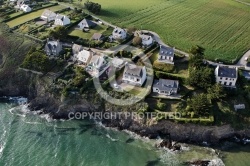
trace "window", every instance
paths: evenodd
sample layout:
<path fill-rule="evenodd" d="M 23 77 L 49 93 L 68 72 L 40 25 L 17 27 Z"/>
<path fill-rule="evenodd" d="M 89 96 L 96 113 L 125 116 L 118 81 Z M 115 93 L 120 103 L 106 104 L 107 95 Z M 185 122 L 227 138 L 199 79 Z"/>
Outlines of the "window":
<path fill-rule="evenodd" d="M 227 78 L 224 80 L 228 80 L 228 78 Z"/>
<path fill-rule="evenodd" d="M 220 77 L 221 80 L 224 78 Z"/>

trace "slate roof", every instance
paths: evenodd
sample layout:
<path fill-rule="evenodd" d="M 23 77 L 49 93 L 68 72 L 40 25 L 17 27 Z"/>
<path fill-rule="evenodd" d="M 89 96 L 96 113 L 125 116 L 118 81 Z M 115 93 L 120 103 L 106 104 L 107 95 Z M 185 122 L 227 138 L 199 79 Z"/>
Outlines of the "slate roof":
<path fill-rule="evenodd" d="M 167 91 L 169 92 L 173 90 L 178 90 L 179 85 L 179 81 L 177 80 L 161 79 L 157 80 L 154 80 L 153 88 L 154 87 L 155 87 L 159 89 L 160 91 L 164 90 L 162 91 Z"/>
<path fill-rule="evenodd" d="M 48 40 L 47 45 L 50 50 L 57 48 L 57 46 L 61 43 L 57 41 L 49 41 Z"/>
<path fill-rule="evenodd" d="M 92 27 L 96 26 L 96 23 L 92 22 L 92 21 L 87 19 L 83 19 L 78 25 L 83 24 L 85 28 L 86 27 Z"/>
<path fill-rule="evenodd" d="M 63 21 L 66 16 L 59 14 L 57 14 L 55 19 L 59 19 Z"/>
<path fill-rule="evenodd" d="M 126 33 L 126 31 L 124 29 L 117 27 L 113 30 L 113 33 L 118 34 Z"/>
<path fill-rule="evenodd" d="M 45 9 L 43 13 L 42 12 L 42 16 L 47 17 L 48 17 L 53 14 L 55 15 L 56 14 L 52 11 L 51 10 Z"/>
<path fill-rule="evenodd" d="M 143 69 L 142 71 L 143 67 L 144 66 L 139 66 L 132 64 L 128 64 L 125 66 L 124 73 L 126 75 L 141 77 L 143 76 Z"/>
<path fill-rule="evenodd" d="M 76 54 L 83 50 L 83 47 L 82 46 L 77 44 L 73 44 L 72 49 L 73 53 Z"/>
<path fill-rule="evenodd" d="M 151 39 L 152 37 L 148 35 L 143 34 L 139 36 L 141 37 L 143 41 L 147 41 Z"/>
<path fill-rule="evenodd" d="M 166 47 L 161 45 L 160 48 L 160 53 L 158 53 L 162 56 L 167 56 L 174 57 L 174 49 L 170 47 Z"/>
<path fill-rule="evenodd" d="M 235 68 L 231 68 L 224 66 L 218 66 L 218 73 L 217 73 L 219 77 L 235 78 L 237 78 L 237 69 Z"/>
<path fill-rule="evenodd" d="M 242 74 L 245 78 L 250 79 L 250 72 L 246 71 L 242 71 Z"/>

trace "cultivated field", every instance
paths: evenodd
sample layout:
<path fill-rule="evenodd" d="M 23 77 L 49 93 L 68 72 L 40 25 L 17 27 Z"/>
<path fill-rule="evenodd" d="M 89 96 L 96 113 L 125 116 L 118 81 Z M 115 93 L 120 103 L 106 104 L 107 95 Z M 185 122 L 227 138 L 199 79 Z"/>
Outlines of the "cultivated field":
<path fill-rule="evenodd" d="M 17 18 L 8 22 L 7 21 L 7 26 L 8 24 L 10 28 L 18 25 L 31 20 L 36 18 L 40 16 L 41 16 L 41 15 L 45 9 L 43 9 L 33 12 L 31 12 L 31 13 Z M 56 6 L 55 6 L 47 8 L 48 9 L 52 10 L 53 11 L 58 11 L 65 8 L 66 7 L 58 5 Z"/>
<path fill-rule="evenodd" d="M 193 45 L 200 45 L 206 48 L 206 57 L 214 61 L 217 58 L 230 62 L 235 59 L 241 57 L 246 50 L 250 49 L 249 33 L 250 35 L 250 7 L 232 0 L 147 0 L 149 1 L 141 0 L 128 0 L 124 1 L 110 0 L 94 0 L 102 5 L 102 10 L 100 17 L 116 25 L 129 27 L 130 26 L 135 26 L 139 28 L 151 30 L 157 32 L 166 43 L 186 51 Z M 243 0 L 246 2 L 250 0 Z"/>

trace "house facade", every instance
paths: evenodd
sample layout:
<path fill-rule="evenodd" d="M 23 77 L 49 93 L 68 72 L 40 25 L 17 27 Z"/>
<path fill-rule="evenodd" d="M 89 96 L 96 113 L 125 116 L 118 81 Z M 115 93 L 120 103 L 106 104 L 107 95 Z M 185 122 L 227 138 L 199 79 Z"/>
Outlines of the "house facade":
<path fill-rule="evenodd" d="M 26 13 L 29 12 L 31 12 L 32 9 L 27 5 L 23 4 L 22 6 L 21 4 L 20 10 L 21 10 Z"/>
<path fill-rule="evenodd" d="M 83 50 L 83 47 L 82 46 L 77 44 L 73 44 L 72 48 L 72 52 L 73 56 L 77 55 L 79 52 Z"/>
<path fill-rule="evenodd" d="M 62 43 L 57 40 L 58 41 L 51 41 L 47 40 L 47 43 L 45 45 L 45 51 L 48 56 L 53 57 L 59 56 L 61 51 L 62 51 Z"/>
<path fill-rule="evenodd" d="M 126 30 L 125 30 L 121 28 L 117 27 L 113 30 L 112 34 L 112 38 L 116 40 L 122 40 L 126 38 L 127 37 L 127 33 Z"/>
<path fill-rule="evenodd" d="M 65 26 L 69 24 L 70 24 L 70 20 L 67 16 L 63 15 L 57 14 L 55 18 L 54 26 L 55 25 L 56 26 L 60 25 L 61 26 Z"/>
<path fill-rule="evenodd" d="M 236 85 L 236 84 L 238 77 L 238 69 L 236 68 L 230 68 L 226 66 L 217 66 L 215 70 L 215 72 L 216 82 L 226 87 L 235 87 Z"/>
<path fill-rule="evenodd" d="M 161 44 L 160 49 L 160 51 L 158 57 L 158 61 L 161 62 L 165 63 L 174 64 L 174 49 L 170 47 L 162 46 Z"/>
<path fill-rule="evenodd" d="M 122 82 L 133 85 L 138 86 L 142 86 L 144 83 L 146 79 L 146 70 L 145 66 L 139 66 L 132 64 L 126 64 L 125 67 L 123 75 Z"/>
<path fill-rule="evenodd" d="M 86 71 L 91 75 L 94 77 L 99 77 L 110 65 L 108 61 L 107 62 L 107 58 L 104 54 L 100 55 L 94 54 L 91 59 L 88 66 L 87 65 Z"/>
<path fill-rule="evenodd" d="M 91 51 L 83 50 L 79 52 L 76 56 L 77 61 L 81 64 L 86 65 L 88 65 L 93 56 L 93 52 Z"/>
<path fill-rule="evenodd" d="M 153 87 L 153 92 L 163 95 L 170 96 L 170 95 L 174 95 L 178 93 L 179 85 L 179 81 L 177 80 L 161 79 L 157 80 L 154 80 Z"/>
<path fill-rule="evenodd" d="M 56 16 L 56 12 L 55 14 L 53 11 L 46 9 L 45 9 L 40 18 L 45 21 L 48 22 L 55 20 Z"/>
<path fill-rule="evenodd" d="M 139 36 L 142 38 L 142 45 L 144 46 L 148 46 L 152 45 L 153 41 L 153 40 L 152 36 L 143 34 Z"/>
<path fill-rule="evenodd" d="M 78 24 L 77 29 L 83 30 L 84 29 L 89 29 L 95 27 L 97 24 L 93 22 L 92 21 L 87 19 L 84 19 Z"/>

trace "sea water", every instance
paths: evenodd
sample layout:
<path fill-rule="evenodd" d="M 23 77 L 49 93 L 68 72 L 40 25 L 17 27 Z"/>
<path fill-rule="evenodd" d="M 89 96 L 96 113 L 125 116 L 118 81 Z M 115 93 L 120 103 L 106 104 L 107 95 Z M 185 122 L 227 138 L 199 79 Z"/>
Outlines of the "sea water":
<path fill-rule="evenodd" d="M 38 112 L 33 112 L 29 111 L 26 105 L 18 105 L 7 103 L 0 103 L 0 166 L 72 166 L 153 166 L 170 165 L 174 166 L 183 165 L 183 162 L 194 159 L 219 159 L 213 149 L 182 144 L 182 152 L 175 152 L 165 149 L 158 149 L 154 146 L 160 140 L 150 140 L 147 138 L 142 138 L 132 132 L 126 131 L 118 131 L 114 129 L 104 127 L 96 122 L 88 121 L 76 121 L 54 120 L 47 115 L 38 115 Z M 249 149 L 241 151 L 227 151 L 224 158 L 226 165 L 236 161 L 235 157 L 237 156 L 241 166 L 249 166 L 250 160 L 246 156 L 250 154 Z"/>

